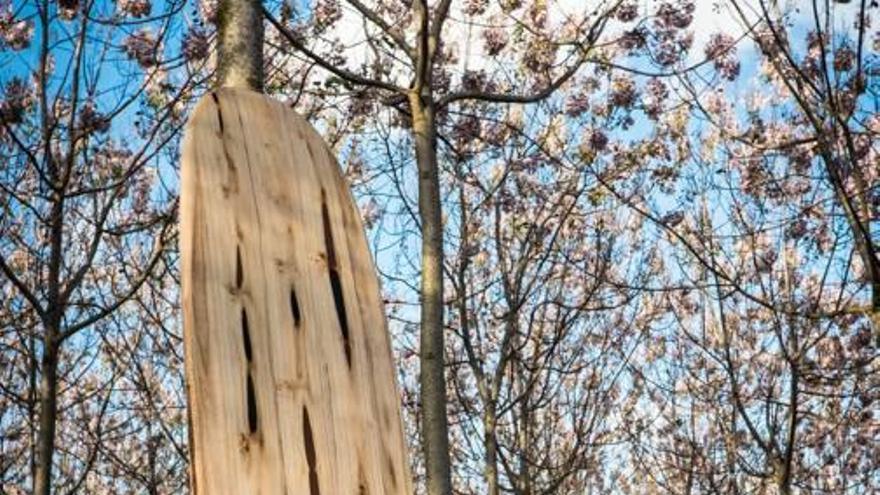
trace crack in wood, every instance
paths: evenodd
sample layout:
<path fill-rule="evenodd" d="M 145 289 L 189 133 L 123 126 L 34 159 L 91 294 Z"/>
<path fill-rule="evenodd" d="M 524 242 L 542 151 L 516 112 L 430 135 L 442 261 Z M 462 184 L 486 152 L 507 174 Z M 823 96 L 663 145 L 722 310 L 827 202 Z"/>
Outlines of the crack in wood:
<path fill-rule="evenodd" d="M 252 348 L 250 336 L 249 325 L 247 313 L 245 308 L 241 308 L 241 326 L 242 330 L 243 346 L 246 359 L 249 365 L 252 361 Z"/>
<path fill-rule="evenodd" d="M 258 414 L 256 400 L 255 388 L 250 370 L 247 375 L 247 409 L 248 425 L 250 433 L 253 434 L 257 432 L 258 426 Z"/>
<path fill-rule="evenodd" d="M 303 405 L 303 430 L 304 444 L 309 473 L 310 495 L 320 495 L 319 483 L 316 466 L 317 462 L 313 433 L 308 411 Z"/>
<path fill-rule="evenodd" d="M 348 366 L 351 367 L 352 362 L 351 353 L 351 346 L 349 336 L 349 326 L 344 297 L 334 243 L 329 211 L 326 200 L 326 193 L 323 188 L 321 191 L 322 201 L 322 212 L 325 246 L 327 254 L 327 262 L 329 278 L 340 329 L 343 339 L 344 350 Z"/>
<path fill-rule="evenodd" d="M 294 288 L 291 288 L 289 295 L 290 306 L 295 328 L 299 329 L 301 322 L 301 315 L 300 308 L 297 296 Z"/>

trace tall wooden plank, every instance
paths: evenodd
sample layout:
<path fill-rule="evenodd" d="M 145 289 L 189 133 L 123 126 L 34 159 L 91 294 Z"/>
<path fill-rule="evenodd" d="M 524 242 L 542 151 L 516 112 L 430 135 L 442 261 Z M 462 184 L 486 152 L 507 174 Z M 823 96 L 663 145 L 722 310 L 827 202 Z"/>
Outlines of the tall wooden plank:
<path fill-rule="evenodd" d="M 332 153 L 314 129 L 296 113 L 269 97 L 245 90 L 222 89 L 206 96 L 197 106 L 185 130 L 181 171 L 181 250 L 187 385 L 190 405 L 193 493 L 198 495 L 247 494 L 262 495 L 411 494 L 412 490 L 399 407 L 399 397 L 377 277 L 358 212 Z"/>

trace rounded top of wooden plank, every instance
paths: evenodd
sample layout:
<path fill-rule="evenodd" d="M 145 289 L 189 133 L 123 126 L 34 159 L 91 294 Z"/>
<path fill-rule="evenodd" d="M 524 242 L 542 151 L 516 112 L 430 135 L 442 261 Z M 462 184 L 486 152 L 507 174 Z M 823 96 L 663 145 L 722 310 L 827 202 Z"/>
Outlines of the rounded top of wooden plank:
<path fill-rule="evenodd" d="M 194 493 L 214 494 L 410 494 L 412 489 L 400 412 L 400 399 L 378 281 L 357 209 L 329 147 L 304 119 L 278 101 L 264 95 L 240 89 L 222 89 L 204 96 L 185 128 L 181 170 L 181 250 L 187 382 L 190 405 Z"/>

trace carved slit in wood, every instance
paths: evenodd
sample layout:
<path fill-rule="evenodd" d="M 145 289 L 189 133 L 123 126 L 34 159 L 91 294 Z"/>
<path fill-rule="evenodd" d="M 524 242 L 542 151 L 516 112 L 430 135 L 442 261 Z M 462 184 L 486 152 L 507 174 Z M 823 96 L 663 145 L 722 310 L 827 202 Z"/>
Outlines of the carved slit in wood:
<path fill-rule="evenodd" d="M 250 336 L 248 318 L 247 313 L 245 308 L 242 308 L 241 313 L 241 322 L 243 345 L 244 353 L 249 366 L 252 361 L 252 348 Z"/>
<path fill-rule="evenodd" d="M 211 92 L 211 96 L 217 107 L 218 122 L 221 133 L 223 133 L 225 129 L 223 117 L 221 108 L 219 98 L 216 92 Z"/>
<path fill-rule="evenodd" d="M 349 331 L 347 315 L 344 299 L 344 295 L 340 277 L 335 249 L 329 212 L 326 201 L 326 193 L 322 188 L 322 212 L 325 244 L 327 255 L 327 262 L 329 279 L 333 296 L 341 333 L 343 338 L 343 342 L 347 363 L 351 368 L 351 347 L 349 339 Z"/>
<path fill-rule="evenodd" d="M 289 295 L 290 306 L 293 319 L 295 327 L 299 329 L 301 321 L 301 316 L 299 304 L 295 289 L 291 288 Z"/>
<path fill-rule="evenodd" d="M 255 389 L 251 372 L 248 370 L 247 379 L 247 407 L 248 425 L 250 433 L 253 434 L 257 432 L 258 426 L 258 414 L 255 393 Z"/>
<path fill-rule="evenodd" d="M 236 282 L 236 288 L 241 289 L 243 285 L 243 276 L 244 278 L 242 261 L 240 248 L 238 245 L 236 248 L 236 276 L 235 274 Z"/>
<path fill-rule="evenodd" d="M 304 445 L 309 473 L 309 477 L 310 495 L 320 495 L 317 471 L 316 467 L 317 461 L 313 433 L 307 408 L 303 406 L 303 431 Z"/>

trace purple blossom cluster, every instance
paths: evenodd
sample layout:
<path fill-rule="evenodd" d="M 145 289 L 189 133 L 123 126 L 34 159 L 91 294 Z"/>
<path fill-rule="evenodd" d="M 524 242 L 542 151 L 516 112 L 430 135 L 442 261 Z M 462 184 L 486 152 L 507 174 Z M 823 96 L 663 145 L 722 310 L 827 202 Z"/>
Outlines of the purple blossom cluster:
<path fill-rule="evenodd" d="M 150 0 L 118 0 L 117 5 L 118 9 L 128 15 L 135 18 L 143 18 L 150 15 L 152 7 Z"/>
<path fill-rule="evenodd" d="M 452 134 L 457 143 L 464 144 L 471 142 L 480 137 L 481 131 L 481 121 L 476 115 L 466 115 L 458 119 L 454 124 Z"/>
<path fill-rule="evenodd" d="M 836 50 L 834 54 L 833 65 L 835 71 L 840 72 L 846 72 L 851 70 L 854 66 L 856 55 L 852 48 L 847 43 Z"/>
<path fill-rule="evenodd" d="M 58 11 L 59 17 L 65 20 L 71 20 L 75 18 L 80 6 L 79 0 L 58 0 Z"/>
<path fill-rule="evenodd" d="M 198 0 L 198 9 L 201 16 L 204 21 L 211 24 L 216 23 L 217 19 L 219 4 L 219 0 Z"/>
<path fill-rule="evenodd" d="M 629 54 L 632 55 L 647 46 L 648 36 L 647 30 L 643 27 L 639 27 L 631 30 L 624 31 L 618 41 L 620 47 Z"/>
<path fill-rule="evenodd" d="M 636 84 L 631 77 L 624 75 L 618 75 L 613 78 L 609 90 L 609 99 L 612 106 L 623 108 L 630 108 L 635 103 L 637 96 Z"/>
<path fill-rule="evenodd" d="M 772 59 L 780 53 L 780 40 L 783 44 L 787 44 L 787 39 L 784 32 L 775 32 L 767 26 L 756 28 L 754 35 L 755 41 L 765 56 Z"/>
<path fill-rule="evenodd" d="M 181 48 L 182 53 L 185 59 L 192 62 L 204 60 L 209 54 L 209 38 L 208 34 L 204 29 L 194 28 L 188 31 L 184 36 L 182 41 Z"/>
<path fill-rule="evenodd" d="M 545 74 L 553 64 L 556 56 L 557 45 L 552 43 L 545 39 L 534 37 L 529 43 L 523 55 L 523 63 L 529 70 L 539 75 Z"/>
<path fill-rule="evenodd" d="M 663 111 L 665 101 L 669 95 L 669 90 L 664 82 L 657 78 L 651 78 L 645 85 L 644 97 L 643 100 L 645 113 L 653 120 L 657 120 Z"/>
<path fill-rule="evenodd" d="M 328 28 L 341 19 L 342 15 L 342 10 L 338 0 L 319 0 L 316 4 L 313 11 L 314 21 L 314 31 L 318 34 L 325 32 Z"/>
<path fill-rule="evenodd" d="M 696 4 L 691 0 L 662 1 L 656 12 L 654 23 L 655 49 L 654 58 L 662 66 L 670 66 L 679 62 L 690 49 L 693 42 L 693 33 L 685 31 L 692 23 Z"/>
<path fill-rule="evenodd" d="M 33 33 L 33 24 L 26 20 L 16 20 L 10 10 L 0 14 L 0 45 L 4 45 L 10 49 L 15 50 L 22 50 L 27 48 L 30 44 Z"/>
<path fill-rule="evenodd" d="M 712 60 L 716 71 L 725 79 L 732 81 L 739 75 L 740 69 L 740 62 L 736 56 L 735 45 L 736 41 L 733 37 L 725 33 L 716 33 L 711 36 L 704 49 L 707 59 Z"/>
<path fill-rule="evenodd" d="M 572 117 L 578 117 L 590 109 L 589 96 L 583 92 L 578 92 L 570 95 L 565 102 L 565 114 Z"/>
<path fill-rule="evenodd" d="M 634 21 L 638 15 L 638 3 L 635 1 L 629 0 L 620 4 L 616 9 L 614 13 L 617 20 L 625 23 Z"/>
<path fill-rule="evenodd" d="M 484 70 L 467 70 L 462 75 L 461 85 L 463 90 L 468 91 L 485 91 L 489 89 L 487 86 L 488 82 L 488 78 Z"/>
<path fill-rule="evenodd" d="M 85 103 L 80 111 L 79 118 L 80 131 L 84 134 L 101 133 L 106 133 L 110 127 L 110 120 L 98 111 L 94 102 L 89 101 Z"/>
<path fill-rule="evenodd" d="M 596 151 L 600 151 L 605 150 L 609 142 L 609 137 L 600 129 L 592 129 L 588 131 L 587 142 L 591 150 Z"/>
<path fill-rule="evenodd" d="M 24 80 L 16 77 L 11 79 L 5 86 L 3 98 L 0 102 L 0 121 L 6 125 L 23 123 L 25 113 L 33 106 L 35 100 L 33 90 L 29 84 Z"/>
<path fill-rule="evenodd" d="M 148 29 L 144 28 L 133 33 L 124 40 L 122 44 L 122 48 L 129 58 L 134 59 L 142 68 L 148 68 L 157 65 L 158 61 L 158 44 L 155 35 Z"/>
<path fill-rule="evenodd" d="M 488 0 L 467 0 L 464 6 L 464 13 L 470 16 L 475 16 L 483 14 L 486 10 L 489 4 Z"/>
<path fill-rule="evenodd" d="M 506 30 L 500 27 L 494 26 L 483 30 L 482 35 L 486 52 L 491 56 L 495 56 L 505 48 L 509 42 L 509 36 Z"/>
<path fill-rule="evenodd" d="M 695 8 L 695 3 L 690 0 L 678 0 L 674 1 L 665 1 L 661 3 L 657 10 L 655 24 L 658 28 L 666 30 L 679 30 L 688 28 L 691 24 L 693 20 Z"/>
<path fill-rule="evenodd" d="M 546 26 L 547 20 L 547 7 L 546 2 L 541 2 L 533 1 L 528 13 L 529 18 L 534 29 L 535 28 L 542 28 Z"/>

